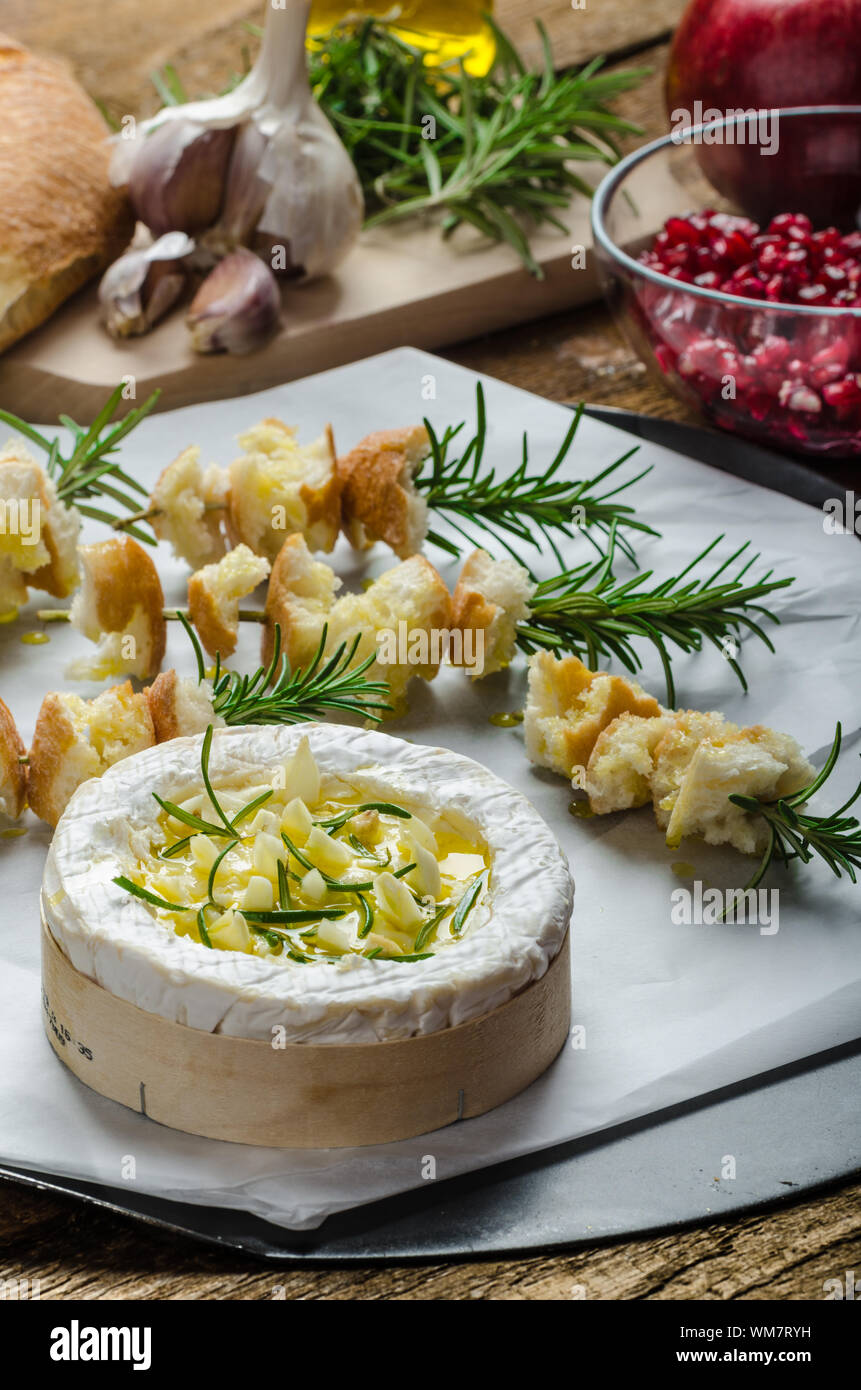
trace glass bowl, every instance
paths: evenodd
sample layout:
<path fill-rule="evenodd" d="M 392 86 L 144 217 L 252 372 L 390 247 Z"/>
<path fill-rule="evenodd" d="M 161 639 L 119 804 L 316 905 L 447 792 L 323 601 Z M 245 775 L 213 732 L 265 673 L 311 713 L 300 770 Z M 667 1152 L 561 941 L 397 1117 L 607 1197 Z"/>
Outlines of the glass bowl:
<path fill-rule="evenodd" d="M 611 170 L 595 192 L 592 211 L 593 242 L 605 292 L 615 318 L 651 371 L 710 424 L 788 451 L 816 457 L 861 455 L 861 308 L 775 303 L 687 283 L 637 261 L 667 219 L 709 209 L 754 217 L 762 226 L 778 212 L 806 212 L 818 231 L 836 222 L 843 232 L 858 230 L 861 207 L 861 106 L 781 109 L 777 114 L 777 153 L 769 157 L 754 140 L 757 113 L 739 114 L 670 134 L 632 153 Z M 743 190 L 744 206 L 715 188 Z"/>

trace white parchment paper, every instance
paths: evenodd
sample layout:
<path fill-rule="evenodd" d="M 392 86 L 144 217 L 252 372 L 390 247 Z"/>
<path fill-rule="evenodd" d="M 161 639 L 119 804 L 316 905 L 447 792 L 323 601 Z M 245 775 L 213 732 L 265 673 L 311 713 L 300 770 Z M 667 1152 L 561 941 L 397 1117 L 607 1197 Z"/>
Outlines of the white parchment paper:
<path fill-rule="evenodd" d="M 438 1180 L 594 1132 L 853 1039 L 861 1029 L 861 889 L 835 880 L 822 864 L 768 880 L 780 889 L 778 931 L 763 934 L 756 925 L 680 926 L 671 921 L 671 894 L 684 884 L 672 867 L 688 860 L 705 883 L 734 888 L 746 881 L 752 861 L 695 843 L 668 852 L 650 811 L 586 820 L 569 816 L 570 789 L 562 779 L 532 768 L 523 753 L 522 730 L 493 727 L 489 715 L 523 706 L 524 662 L 509 671 L 474 685 L 449 669 L 431 686 L 413 683 L 409 716 L 388 729 L 420 742 L 441 743 L 483 761 L 533 801 L 561 839 L 576 883 L 573 941 L 574 1022 L 586 1031 L 528 1091 L 492 1113 L 407 1142 L 365 1149 L 291 1152 L 232 1145 L 175 1133 L 90 1092 L 56 1060 L 43 1034 L 40 1004 L 38 890 L 50 831 L 27 813 L 25 837 L 0 839 L 0 1037 L 5 1062 L 0 1080 L 0 1159 L 12 1164 L 122 1187 L 133 1156 L 135 1189 L 171 1199 L 242 1209 L 284 1227 L 314 1227 L 330 1213 L 419 1186 L 423 1155 L 434 1155 Z M 819 764 L 840 718 L 844 727 L 844 758 L 819 805 L 836 807 L 859 779 L 861 740 L 861 547 L 851 535 L 827 535 L 818 511 L 648 444 L 635 460 L 654 469 L 629 496 L 663 538 L 638 541 L 639 563 L 662 577 L 676 571 L 719 532 L 727 533 L 720 556 L 749 538 L 778 575 L 796 574 L 798 583 L 776 597 L 775 655 L 749 639 L 742 653 L 751 693 L 744 695 L 721 656 L 712 650 L 675 661 L 679 705 L 723 709 L 734 721 L 765 722 L 795 734 Z M 278 414 L 310 438 L 330 419 L 341 451 L 376 427 L 411 424 L 426 413 L 437 426 L 474 417 L 475 374 L 413 350 L 403 349 L 263 393 L 156 416 L 131 436 L 124 451 L 128 468 L 146 483 L 187 443 L 199 443 L 206 458 L 229 463 L 236 434 L 264 415 Z M 17 624 L 0 628 L 0 690 L 28 741 L 45 690 L 70 687 L 63 668 L 84 645 L 79 634 L 54 626 L 48 647 L 22 646 L 20 633 L 36 625 L 25 613 Z M 528 431 L 533 462 L 549 462 L 571 418 L 565 409 L 488 378 L 489 460 L 506 472 L 518 462 L 522 430 Z M 631 447 L 630 436 L 585 419 L 565 471 L 574 478 L 594 472 Z M 387 551 L 363 559 L 342 546 L 333 562 L 349 587 L 392 563 Z M 184 601 L 186 572 L 162 545 L 158 559 L 168 603 Z M 191 652 L 184 634 L 172 624 L 166 663 L 191 674 Z M 257 664 L 258 629 L 246 624 L 234 665 L 248 670 Z M 658 664 L 645 648 L 643 683 L 661 698 L 664 692 Z M 582 537 L 565 548 L 566 563 L 576 563 L 591 553 Z M 458 566 L 440 563 L 445 580 L 453 584 Z M 550 574 L 554 562 L 541 559 L 535 568 Z M 104 537 L 104 528 L 90 526 L 89 539 Z"/>

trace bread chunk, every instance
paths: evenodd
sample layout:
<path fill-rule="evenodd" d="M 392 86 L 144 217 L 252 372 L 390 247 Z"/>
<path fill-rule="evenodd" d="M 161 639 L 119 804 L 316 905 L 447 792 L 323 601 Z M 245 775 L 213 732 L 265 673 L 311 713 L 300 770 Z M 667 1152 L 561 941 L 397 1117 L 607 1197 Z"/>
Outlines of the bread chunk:
<path fill-rule="evenodd" d="M 358 637 L 354 665 L 373 654 L 377 659 L 371 678 L 388 680 L 393 699 L 401 698 L 412 675 L 432 681 L 449 647 L 451 635 L 451 596 L 435 568 L 423 556 L 413 556 L 388 570 L 363 593 L 334 598 L 338 581 L 327 565 L 313 561 L 301 537 L 294 536 L 286 542 L 273 568 L 267 601 L 262 656 L 265 665 L 272 659 L 276 624 L 280 626 L 283 646 L 293 666 L 307 666 L 317 652 L 324 624 L 328 627 L 325 654 L 332 655 L 343 642 L 349 645 Z"/>
<path fill-rule="evenodd" d="M 338 460 L 338 471 L 342 487 L 342 514 L 344 531 L 354 548 L 365 549 L 381 539 L 402 560 L 420 551 L 427 531 L 428 508 L 424 498 L 416 491 L 413 480 L 429 450 L 429 438 L 425 427 L 421 425 L 397 429 L 379 430 L 365 437 L 352 451 Z"/>
<path fill-rule="evenodd" d="M 29 758 L 28 798 L 31 809 L 50 825 L 55 827 L 75 790 L 87 780 L 101 775 L 116 762 L 155 743 L 155 731 L 145 695 L 134 693 L 130 682 L 126 681 L 87 701 L 74 694 L 52 692 L 45 696 L 38 716 Z"/>
<path fill-rule="evenodd" d="M 239 621 L 239 602 L 267 578 L 270 571 L 270 562 L 241 543 L 216 563 L 205 566 L 190 577 L 188 585 L 188 600 L 190 617 L 206 650 L 213 656 L 218 653 L 224 658 L 229 657 L 236 649 Z"/>
<path fill-rule="evenodd" d="M 201 450 L 195 446 L 188 446 L 162 472 L 150 496 L 150 506 L 153 511 L 152 528 L 156 536 L 169 542 L 177 556 L 196 570 L 221 558 L 227 550 L 226 524 L 228 480 L 226 471 L 213 464 L 205 468 L 200 463 Z"/>
<path fill-rule="evenodd" d="M 194 735 L 205 731 L 208 725 L 223 727 L 225 721 L 213 711 L 213 689 L 208 681 L 199 682 L 187 677 L 179 677 L 174 668 L 159 674 L 153 683 L 144 690 L 155 733 L 155 742 L 161 743 L 177 737 Z"/>
<path fill-rule="evenodd" d="M 816 773 L 793 737 L 761 726 L 752 726 L 723 737 L 703 739 L 696 748 L 683 776 L 667 827 L 667 844 L 674 849 L 687 836 L 700 835 L 710 844 L 728 843 L 745 854 L 761 853 L 767 844 L 768 830 L 764 822 L 728 800 L 730 794 L 740 794 L 764 801 L 773 801 L 798 791 L 813 780 Z"/>
<path fill-rule="evenodd" d="M 332 551 L 339 533 L 341 522 L 341 488 L 331 427 L 327 425 L 322 434 L 310 444 L 298 445 L 295 429 L 274 418 L 268 418 L 238 438 L 243 452 L 230 466 L 227 526 L 235 544 L 243 543 L 273 563 L 286 539 L 291 534 L 301 534 L 312 551 Z"/>
<path fill-rule="evenodd" d="M 59 500 L 54 483 L 24 445 L 12 440 L 0 452 L 0 504 L 4 512 L 0 529 L 0 557 L 24 575 L 24 584 L 59 597 L 67 597 L 77 587 L 79 575 L 77 548 L 81 519 L 76 509 L 67 507 Z"/>
<path fill-rule="evenodd" d="M 26 805 L 28 772 L 26 763 L 20 760 L 26 756 L 26 750 L 8 706 L 0 698 L 0 811 L 11 820 L 19 819 Z"/>
<path fill-rule="evenodd" d="M 655 749 L 673 722 L 674 715 L 668 712 L 656 716 L 645 717 L 630 713 L 621 714 L 598 735 L 587 764 L 585 785 L 591 810 L 599 815 L 642 806 L 650 801 Z"/>
<path fill-rule="evenodd" d="M 738 733 L 738 727 L 716 711 L 681 710 L 677 712 L 670 726 L 659 741 L 654 751 L 654 767 L 651 784 L 653 805 L 659 828 L 667 829 L 683 778 L 700 742 L 707 738 L 717 741 Z"/>
<path fill-rule="evenodd" d="M 484 549 L 477 549 L 466 559 L 452 597 L 452 624 L 463 633 L 470 630 L 483 633 L 484 653 L 483 669 L 476 674 L 485 676 L 506 668 L 514 657 L 516 646 L 517 625 L 528 617 L 529 603 L 537 587 L 526 569 L 509 556 L 499 559 L 492 558 Z"/>
<path fill-rule="evenodd" d="M 645 717 L 655 717 L 662 713 L 662 707 L 635 682 L 605 673 L 591 671 L 575 656 L 558 657 L 542 649 L 529 658 L 527 700 L 524 716 L 524 728 L 527 754 L 532 762 L 571 778 L 579 768 L 586 768 L 599 734 L 619 715 L 626 712 Z"/>
<path fill-rule="evenodd" d="M 123 536 L 79 548 L 83 575 L 82 584 L 72 603 L 70 618 L 72 624 L 90 640 L 98 644 L 98 653 L 92 659 L 81 659 L 72 664 L 68 673 L 75 679 L 101 679 L 113 675 L 133 675 L 144 680 L 152 680 L 160 669 L 166 646 L 166 628 L 163 591 L 154 562 L 141 545 L 131 537 Z"/>

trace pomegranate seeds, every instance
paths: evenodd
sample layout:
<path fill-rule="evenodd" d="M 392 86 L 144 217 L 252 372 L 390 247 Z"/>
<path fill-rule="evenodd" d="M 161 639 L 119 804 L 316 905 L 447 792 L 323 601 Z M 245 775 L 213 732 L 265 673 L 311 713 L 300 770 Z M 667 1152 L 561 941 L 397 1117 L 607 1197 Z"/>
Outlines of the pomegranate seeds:
<path fill-rule="evenodd" d="M 812 452 L 839 448 L 861 454 L 861 322 L 847 314 L 845 318 L 792 314 L 792 306 L 831 309 L 861 308 L 861 230 L 844 234 L 834 226 L 815 231 L 808 216 L 789 212 L 776 215 L 764 229 L 748 218 L 710 210 L 670 218 L 638 260 L 677 283 L 676 291 L 638 284 L 635 311 L 662 371 L 673 376 L 717 424 Z M 690 284 L 728 297 L 724 303 L 686 294 L 684 286 Z M 757 310 L 734 301 L 757 300 Z"/>

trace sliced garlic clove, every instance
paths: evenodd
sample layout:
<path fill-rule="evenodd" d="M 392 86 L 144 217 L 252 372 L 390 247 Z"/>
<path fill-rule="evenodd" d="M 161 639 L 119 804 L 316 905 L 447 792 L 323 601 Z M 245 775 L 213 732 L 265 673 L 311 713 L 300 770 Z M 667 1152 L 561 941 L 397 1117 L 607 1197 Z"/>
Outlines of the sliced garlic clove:
<path fill-rule="evenodd" d="M 227 352 L 242 354 L 260 347 L 272 336 L 280 323 L 281 303 L 280 292 L 274 276 L 258 257 L 245 248 L 239 248 L 217 264 L 200 286 L 191 304 L 186 319 L 195 351 L 202 353 Z"/>

